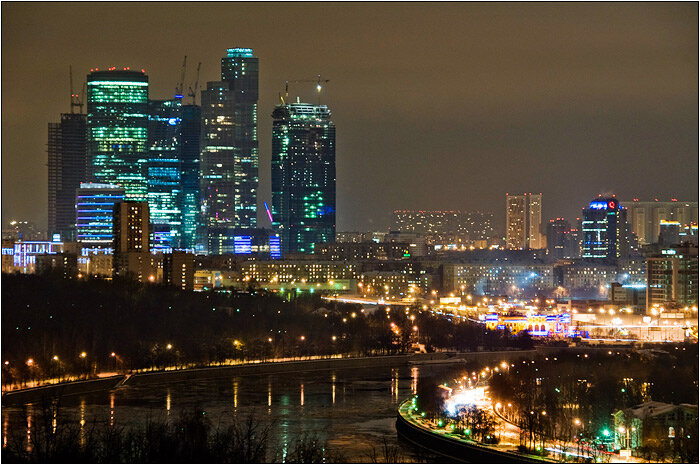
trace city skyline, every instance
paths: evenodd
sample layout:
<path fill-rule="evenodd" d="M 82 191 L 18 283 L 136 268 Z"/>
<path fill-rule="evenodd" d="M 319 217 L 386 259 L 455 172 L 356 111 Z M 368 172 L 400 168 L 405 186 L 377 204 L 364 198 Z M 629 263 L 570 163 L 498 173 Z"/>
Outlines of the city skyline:
<path fill-rule="evenodd" d="M 189 5 L 127 7 L 135 14 L 116 16 L 111 5 L 45 5 L 39 10 L 31 6 L 5 5 L 3 40 L 5 104 L 3 108 L 3 223 L 13 218 L 46 224 L 46 126 L 69 111 L 68 66 L 72 64 L 76 90 L 91 67 L 127 66 L 147 70 L 153 100 L 172 97 L 184 54 L 193 62 L 202 61 L 200 85 L 216 78 L 222 50 L 240 45 L 253 48 L 260 59 L 260 100 L 259 104 L 260 178 L 258 219 L 264 218 L 263 201 L 270 199 L 271 114 L 285 80 L 308 79 L 320 73 L 329 80 L 321 100 L 333 109 L 335 122 L 340 128 L 337 153 L 338 230 L 381 230 L 389 226 L 393 209 L 485 210 L 493 212 L 496 225 L 503 226 L 502 199 L 504 192 L 543 192 L 543 219 L 562 216 L 572 221 L 593 196 L 614 192 L 618 198 L 697 200 L 697 21 L 697 5 L 505 6 L 501 5 L 421 6 L 407 14 L 382 6 L 321 7 L 225 4 L 201 10 Z M 69 15 L 72 23 L 99 13 L 112 33 L 65 30 Z M 322 26 L 295 32 L 294 44 L 272 31 L 281 20 L 269 20 L 276 11 L 292 26 L 311 21 Z M 442 25 L 433 45 L 400 33 L 399 28 L 423 30 L 420 22 Z M 314 86 L 296 83 L 289 94 L 314 102 Z M 234 33 L 219 33 L 231 16 L 244 17 Z M 161 41 L 170 36 L 156 56 L 143 41 Z M 48 41 L 71 52 L 57 54 L 42 45 Z M 194 81 L 194 66 L 189 66 L 186 81 Z M 141 29 L 146 23 L 159 25 L 152 32 Z M 353 42 L 339 39 L 353 29 Z M 112 47 L 108 41 L 128 37 Z M 491 20 L 488 26 L 478 24 L 484 17 Z M 549 22 L 536 22 L 546 12 Z M 666 162 L 671 153 L 677 163 Z M 643 23 L 645 32 L 635 31 Z"/>

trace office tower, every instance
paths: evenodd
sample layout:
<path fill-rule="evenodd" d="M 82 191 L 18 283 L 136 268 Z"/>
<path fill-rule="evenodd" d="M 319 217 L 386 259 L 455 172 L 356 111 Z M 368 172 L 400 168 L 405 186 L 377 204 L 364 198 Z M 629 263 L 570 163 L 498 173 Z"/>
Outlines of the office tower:
<path fill-rule="evenodd" d="M 141 282 L 148 280 L 152 281 L 152 272 L 149 249 L 149 207 L 147 202 L 124 201 L 114 204 L 113 211 L 114 218 L 113 227 L 113 255 L 114 277 L 135 279 Z"/>
<path fill-rule="evenodd" d="M 115 184 L 124 187 L 127 199 L 132 200 L 143 201 L 147 199 L 148 119 L 148 78 L 143 71 L 118 70 L 112 68 L 106 71 L 93 70 L 87 77 L 88 179 L 93 182 Z"/>
<path fill-rule="evenodd" d="M 626 217 L 627 209 L 614 198 L 604 198 L 600 197 L 591 202 L 588 207 L 583 210 L 582 230 L 583 234 L 582 251 L 582 258 L 605 259 L 614 260 L 629 255 L 629 230 Z"/>
<path fill-rule="evenodd" d="M 682 228 L 689 226 L 698 224 L 698 202 L 672 200 L 670 201 L 640 201 L 636 198 L 631 201 L 623 201 L 622 203 L 628 207 L 628 219 L 631 231 L 636 235 L 640 245 L 652 244 L 657 242 L 660 232 L 662 220 L 679 222 Z"/>
<path fill-rule="evenodd" d="M 685 244 L 664 250 L 661 254 L 647 258 L 647 310 L 651 311 L 654 306 L 666 307 L 667 311 L 671 311 L 668 306 L 697 306 L 699 289 L 698 284 L 698 247 L 690 244 Z"/>
<path fill-rule="evenodd" d="M 541 222 L 542 194 L 506 195 L 506 247 L 510 249 L 540 249 L 545 248 L 545 240 L 541 232 L 542 226 Z"/>
<path fill-rule="evenodd" d="M 86 114 L 63 113 L 59 123 L 49 123 L 48 130 L 48 237 L 53 238 L 56 234 L 60 240 L 74 240 L 76 219 L 75 202 L 76 190 L 80 187 L 80 183 L 86 180 L 86 157 L 87 153 L 86 140 Z"/>
<path fill-rule="evenodd" d="M 576 242 L 577 238 L 572 235 L 572 229 L 570 223 L 563 218 L 557 218 L 549 221 L 546 232 L 547 252 L 550 257 L 554 259 L 575 258 L 579 258 L 576 252 L 577 246 Z"/>
<path fill-rule="evenodd" d="M 273 226 L 279 229 L 283 251 L 313 253 L 315 243 L 334 242 L 335 236 L 336 175 L 335 170 L 335 126 L 330 119 L 331 113 L 327 106 L 302 103 L 277 105 L 273 113 L 271 176 Z"/>
<path fill-rule="evenodd" d="M 75 204 L 76 208 L 76 218 L 77 240 L 84 248 L 100 248 L 111 249 L 113 245 L 113 208 L 115 204 L 124 200 L 125 196 L 124 188 L 116 185 L 100 183 L 81 183 L 76 192 Z"/>
<path fill-rule="evenodd" d="M 182 218 L 181 211 L 181 166 L 180 153 L 181 99 L 176 98 L 168 100 L 149 100 L 147 181 L 148 185 L 148 200 L 152 233 L 152 243 L 154 251 L 167 251 L 180 247 Z"/>
<path fill-rule="evenodd" d="M 179 152 L 181 165 L 180 196 L 180 208 L 182 220 L 181 235 L 181 248 L 194 249 L 197 242 L 197 230 L 199 222 L 200 188 L 200 145 L 201 123 L 201 111 L 198 105 L 182 105 L 180 111 L 180 140 Z"/>
<path fill-rule="evenodd" d="M 254 56 L 251 49 L 243 48 L 227 49 L 227 56 L 221 59 L 221 81 L 208 82 L 206 90 L 202 91 L 201 191 L 206 241 L 209 252 L 219 254 L 229 252 L 233 228 L 253 228 L 257 225 L 256 215 L 258 178 L 257 102 L 258 98 L 258 58 Z"/>
<path fill-rule="evenodd" d="M 393 213 L 393 221 L 392 230 L 415 233 L 424 235 L 428 244 L 453 244 L 460 243 L 477 244 L 481 242 L 484 248 L 494 237 L 493 214 L 487 212 L 433 211 L 396 210 Z"/>

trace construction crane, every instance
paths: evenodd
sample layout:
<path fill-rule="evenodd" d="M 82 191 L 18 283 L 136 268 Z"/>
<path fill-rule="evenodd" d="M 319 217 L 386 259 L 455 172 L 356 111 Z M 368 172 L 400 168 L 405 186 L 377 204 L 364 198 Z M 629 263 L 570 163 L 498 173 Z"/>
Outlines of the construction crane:
<path fill-rule="evenodd" d="M 291 80 L 285 81 L 285 96 L 282 100 L 283 104 L 288 102 L 289 93 L 288 93 L 289 83 L 299 83 L 306 82 L 317 83 L 316 87 L 318 100 L 318 104 L 320 104 L 320 93 L 323 88 L 322 83 L 324 84 L 330 81 L 327 79 L 322 79 L 321 75 L 319 74 L 316 79 L 303 79 Z"/>
<path fill-rule="evenodd" d="M 182 98 L 183 96 L 183 92 L 184 82 L 186 71 L 187 56 L 185 54 L 182 66 L 180 78 L 176 86 L 175 91 L 175 97 L 178 98 Z"/>
<path fill-rule="evenodd" d="M 71 96 L 70 106 L 71 110 L 71 114 L 73 114 L 76 107 L 79 109 L 79 114 L 83 114 L 83 104 L 85 92 L 85 83 L 83 83 L 83 87 L 80 94 L 74 93 L 73 88 L 72 66 L 69 65 L 70 92 Z"/>
<path fill-rule="evenodd" d="M 192 105 L 196 105 L 196 96 L 199 85 L 199 78 L 200 74 L 201 62 L 199 62 L 197 67 L 196 76 L 194 84 L 194 86 L 190 86 L 188 92 L 188 96 L 192 97 Z"/>

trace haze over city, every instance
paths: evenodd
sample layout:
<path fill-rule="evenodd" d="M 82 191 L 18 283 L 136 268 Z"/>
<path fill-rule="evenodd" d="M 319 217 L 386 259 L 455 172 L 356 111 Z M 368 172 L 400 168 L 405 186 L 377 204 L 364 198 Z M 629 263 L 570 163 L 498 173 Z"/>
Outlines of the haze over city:
<path fill-rule="evenodd" d="M 79 89 L 91 67 L 144 67 L 150 79 L 150 98 L 170 98 L 179 78 L 183 56 L 188 55 L 187 83 L 193 81 L 196 63 L 202 61 L 200 83 L 218 79 L 220 58 L 229 46 L 252 47 L 260 60 L 259 142 L 260 172 L 259 219 L 264 220 L 263 200 L 270 200 L 270 164 L 271 113 L 286 80 L 328 78 L 321 100 L 330 106 L 337 129 L 337 230 L 385 230 L 395 209 L 452 209 L 493 211 L 496 223 L 503 227 L 504 193 L 543 192 L 543 217 L 567 216 L 572 221 L 596 194 L 614 193 L 620 198 L 697 200 L 698 170 L 698 81 L 697 4 L 599 4 L 596 9 L 578 4 L 411 4 L 399 9 L 391 5 L 225 4 L 4 4 L 2 8 L 2 220 L 23 219 L 46 224 L 46 126 L 69 108 L 68 66 L 72 64 L 74 87 Z M 314 102 L 314 85 L 295 84 L 289 93 Z"/>

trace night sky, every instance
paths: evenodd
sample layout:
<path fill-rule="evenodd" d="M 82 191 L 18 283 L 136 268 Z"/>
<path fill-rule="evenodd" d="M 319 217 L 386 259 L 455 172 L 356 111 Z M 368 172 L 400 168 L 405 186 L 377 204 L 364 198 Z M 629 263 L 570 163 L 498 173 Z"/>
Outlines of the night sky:
<path fill-rule="evenodd" d="M 600 193 L 616 193 L 619 198 L 698 200 L 698 4 L 404 4 L 192 4 L 174 3 L 142 4 L 2 3 L 2 220 L 29 219 L 45 227 L 47 211 L 46 124 L 59 120 L 59 113 L 70 111 L 68 68 L 72 65 L 77 88 L 91 68 L 123 67 L 144 68 L 149 76 L 151 99 L 172 96 L 185 54 L 190 64 L 186 81 L 192 81 L 197 61 L 202 61 L 200 84 L 219 79 L 220 59 L 228 47 L 251 47 L 260 59 L 259 141 L 260 145 L 260 203 L 270 198 L 270 163 L 271 113 L 286 79 L 312 78 L 319 73 L 330 80 L 322 101 L 330 106 L 337 129 L 337 230 L 381 230 L 389 226 L 393 209 L 456 209 L 493 211 L 499 224 L 505 223 L 505 193 L 543 192 L 543 219 L 558 216 L 574 219 L 585 204 Z M 293 86 L 290 93 L 315 102 L 313 84 Z"/>

